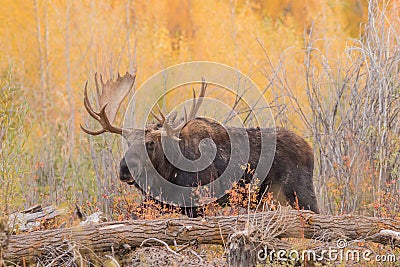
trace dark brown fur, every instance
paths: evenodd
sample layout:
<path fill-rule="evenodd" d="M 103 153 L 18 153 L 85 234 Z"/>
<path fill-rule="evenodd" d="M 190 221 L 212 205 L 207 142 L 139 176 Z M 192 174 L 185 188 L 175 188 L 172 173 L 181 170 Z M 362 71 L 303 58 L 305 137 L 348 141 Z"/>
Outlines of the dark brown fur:
<path fill-rule="evenodd" d="M 224 171 L 229 161 L 232 145 L 242 145 L 235 143 L 231 144 L 228 134 L 222 126 L 212 120 L 201 118 L 197 118 L 188 122 L 181 132 L 179 144 L 182 153 L 187 159 L 194 160 L 200 156 L 199 147 L 199 142 L 205 138 L 211 138 L 217 146 L 217 154 L 212 164 L 204 170 L 196 173 L 182 171 L 174 167 L 165 157 L 161 145 L 160 124 L 152 124 L 147 127 L 144 135 L 147 153 L 155 169 L 166 179 L 175 184 L 182 186 L 195 186 L 207 184 L 219 177 Z M 276 153 L 270 171 L 261 184 L 258 200 L 260 200 L 265 190 L 272 191 L 275 197 L 280 201 L 302 209 L 308 209 L 318 213 L 318 208 L 312 180 L 313 172 L 313 154 L 311 148 L 305 140 L 292 132 L 282 128 L 269 132 L 276 135 Z M 120 179 L 131 184 L 135 184 L 132 176 L 139 176 L 143 174 L 142 169 L 147 167 L 143 162 L 143 152 L 139 151 L 137 143 L 140 137 L 134 136 L 127 153 L 121 162 Z M 261 131 L 267 129 L 253 128 L 247 130 L 250 147 L 250 157 L 248 161 L 251 169 L 256 169 L 260 157 L 261 139 Z M 254 175 L 245 174 L 242 178 L 243 183 L 249 183 Z M 127 160 L 130 166 L 137 166 L 131 176 L 127 166 Z M 228 199 L 226 195 L 217 201 L 221 204 L 227 203 Z M 191 210 L 193 217 L 197 214 Z"/>

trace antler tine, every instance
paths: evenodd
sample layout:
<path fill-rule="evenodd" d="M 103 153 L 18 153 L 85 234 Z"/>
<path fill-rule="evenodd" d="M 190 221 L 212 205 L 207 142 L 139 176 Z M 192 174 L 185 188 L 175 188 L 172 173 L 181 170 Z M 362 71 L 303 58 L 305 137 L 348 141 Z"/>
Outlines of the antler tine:
<path fill-rule="evenodd" d="M 189 120 L 194 118 L 200 107 L 203 101 L 204 95 L 205 97 L 205 93 L 207 86 L 207 85 L 205 82 L 204 78 L 202 78 L 202 85 L 200 94 L 198 98 L 198 100 L 196 100 L 196 97 L 194 89 L 193 90 L 193 102 L 190 113 L 189 114 Z"/>
<path fill-rule="evenodd" d="M 88 96 L 87 89 L 88 82 L 87 80 L 85 85 L 84 92 L 84 106 L 88 113 L 94 118 L 98 121 L 100 119 L 99 114 L 94 111 L 90 103 Z"/>
<path fill-rule="evenodd" d="M 161 119 L 152 111 L 150 112 L 152 115 L 158 122 L 163 123 L 162 119 Z"/>
<path fill-rule="evenodd" d="M 161 123 L 162 124 L 164 124 L 166 120 L 166 118 L 164 114 L 162 112 L 158 104 L 156 106 L 158 110 L 157 110 L 161 116 L 161 118 L 156 115 L 152 110 L 151 113 L 155 119 Z"/>
<path fill-rule="evenodd" d="M 196 95 L 195 90 L 196 89 L 192 88 L 193 96 L 192 100 L 192 104 L 189 115 L 189 119 L 190 119 L 194 118 L 195 114 L 196 104 L 197 100 L 196 102 Z"/>
<path fill-rule="evenodd" d="M 203 98 L 205 95 L 206 89 L 208 84 L 206 82 L 204 77 L 202 77 L 202 84 L 201 91 L 199 97 L 199 98 Z"/>
<path fill-rule="evenodd" d="M 205 80 L 206 79 L 202 78 L 202 82 L 201 91 L 199 97 L 202 102 L 203 97 L 204 98 L 206 90 L 208 85 Z"/>
<path fill-rule="evenodd" d="M 84 100 L 84 104 L 86 109 L 90 115 L 102 125 L 103 129 L 93 131 L 85 128 L 81 125 L 80 126 L 83 131 L 88 134 L 93 135 L 98 135 L 107 132 L 114 133 L 122 135 L 123 131 L 122 128 L 116 127 L 114 126 L 110 123 L 105 111 L 107 104 L 104 105 L 101 109 L 99 113 L 96 112 L 92 110 L 90 103 L 86 97 Z"/>
<path fill-rule="evenodd" d="M 192 102 L 191 109 L 188 116 L 187 111 L 186 113 L 186 109 L 184 106 L 184 119 L 178 126 L 174 127 L 170 123 L 166 118 L 166 117 L 158 105 L 158 103 L 156 106 L 158 110 L 158 112 L 161 117 L 161 118 L 156 115 L 152 110 L 151 113 L 157 121 L 159 121 L 163 126 L 164 130 L 167 135 L 176 139 L 178 140 L 180 139 L 176 136 L 186 124 L 187 122 L 195 117 L 202 103 L 204 98 L 207 85 L 204 79 L 202 79 L 202 85 L 200 94 L 197 100 L 196 96 L 196 92 L 193 88 L 193 97 Z"/>
<path fill-rule="evenodd" d="M 198 99 L 196 98 L 196 94 L 194 88 L 193 91 L 193 97 L 192 101 L 193 101 L 190 112 L 189 113 L 189 117 L 186 111 L 186 109 L 184 106 L 184 119 L 178 126 L 173 128 L 172 126 L 167 123 L 164 123 L 164 127 L 166 131 L 169 135 L 174 135 L 178 134 L 188 121 L 194 118 L 195 118 L 196 114 L 198 111 L 202 103 L 204 98 L 207 85 L 204 79 L 202 79 L 202 85 L 200 94 Z"/>
<path fill-rule="evenodd" d="M 84 92 L 84 106 L 87 111 L 92 117 L 98 121 L 100 120 L 99 114 L 94 111 L 92 107 L 88 98 L 87 89 L 88 82 L 87 80 L 85 85 Z M 98 135 L 103 133 L 107 130 L 104 129 L 101 129 L 96 131 L 92 131 L 85 128 L 80 124 L 81 129 L 86 133 L 92 135 Z"/>
<path fill-rule="evenodd" d="M 186 121 L 187 123 L 188 119 L 187 112 L 185 106 L 184 109 L 184 121 Z"/>
<path fill-rule="evenodd" d="M 96 131 L 92 131 L 87 129 L 82 126 L 82 124 L 80 124 L 80 128 L 86 133 L 90 135 L 94 135 L 94 136 L 102 134 L 106 132 L 106 130 L 105 129 L 101 129 Z"/>
<path fill-rule="evenodd" d="M 110 122 L 106 114 L 105 110 L 108 104 L 107 102 L 101 109 L 99 115 L 101 119 L 100 123 L 102 124 L 103 128 L 111 133 L 114 133 L 122 135 L 123 131 L 123 129 L 118 127 L 113 126 Z"/>
<path fill-rule="evenodd" d="M 184 106 L 184 119 L 179 125 L 174 128 L 170 126 L 167 123 L 166 125 L 169 132 L 171 132 L 171 134 L 175 135 L 180 132 L 181 129 L 185 126 L 188 121 L 187 112 L 186 113 L 186 109 Z"/>
<path fill-rule="evenodd" d="M 161 116 L 163 122 L 162 122 L 163 124 L 166 120 L 166 117 L 163 113 L 161 109 L 157 103 L 157 106 L 156 106 L 158 110 L 158 111 Z"/>

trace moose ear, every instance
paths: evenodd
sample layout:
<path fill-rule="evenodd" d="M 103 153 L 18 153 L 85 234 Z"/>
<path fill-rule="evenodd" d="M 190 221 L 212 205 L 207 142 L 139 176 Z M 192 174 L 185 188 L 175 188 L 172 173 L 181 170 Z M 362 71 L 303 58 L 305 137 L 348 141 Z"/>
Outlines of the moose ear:
<path fill-rule="evenodd" d="M 171 123 L 169 124 L 174 124 L 175 121 L 178 114 L 176 110 L 167 115 L 167 120 Z"/>

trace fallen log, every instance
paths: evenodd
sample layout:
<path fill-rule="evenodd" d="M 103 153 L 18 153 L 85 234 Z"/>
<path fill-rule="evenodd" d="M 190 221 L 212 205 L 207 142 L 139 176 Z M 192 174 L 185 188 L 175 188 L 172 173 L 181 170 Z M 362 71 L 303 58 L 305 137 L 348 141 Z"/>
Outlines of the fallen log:
<path fill-rule="evenodd" d="M 183 244 L 195 241 L 200 244 L 225 244 L 230 236 L 236 232 L 254 230 L 271 232 L 274 238 L 303 238 L 312 239 L 327 235 L 332 241 L 338 238 L 350 240 L 370 241 L 385 244 L 389 244 L 400 247 L 400 240 L 395 233 L 400 233 L 400 220 L 351 215 L 337 216 L 315 214 L 309 211 L 281 210 L 242 216 L 196 218 L 194 219 L 184 217 L 152 220 L 112 221 L 91 225 L 83 225 L 75 227 L 34 232 L 8 236 L 1 249 L 1 253 L 6 261 L 14 262 L 23 260 L 27 262 L 45 254 L 47 249 L 52 246 L 60 246 L 67 243 L 73 243 L 81 254 L 122 249 L 126 247 L 139 247 L 144 240 L 155 238 L 163 241 L 169 245 Z M 145 243 L 152 245 L 151 241 Z M 390 234 L 385 230 L 391 230 Z M 384 230 L 383 234 L 379 233 Z"/>

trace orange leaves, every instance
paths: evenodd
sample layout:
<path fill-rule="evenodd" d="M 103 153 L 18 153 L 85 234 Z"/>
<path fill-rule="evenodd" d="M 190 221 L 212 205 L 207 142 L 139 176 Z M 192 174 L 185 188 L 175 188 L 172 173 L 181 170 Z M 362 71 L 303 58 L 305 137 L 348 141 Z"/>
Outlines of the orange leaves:
<path fill-rule="evenodd" d="M 350 166 L 351 160 L 350 162 L 350 158 L 347 154 L 346 156 L 343 156 L 342 160 L 343 158 L 343 163 L 345 167 L 349 168 Z"/>
<path fill-rule="evenodd" d="M 45 163 L 43 162 L 36 162 L 35 167 L 34 166 L 35 170 L 37 170 L 44 167 Z"/>
<path fill-rule="evenodd" d="M 351 164 L 351 161 L 349 155 L 346 155 L 342 157 L 342 161 L 340 163 L 334 162 L 333 165 L 334 169 L 336 169 L 340 167 L 345 168 L 350 168 Z"/>

